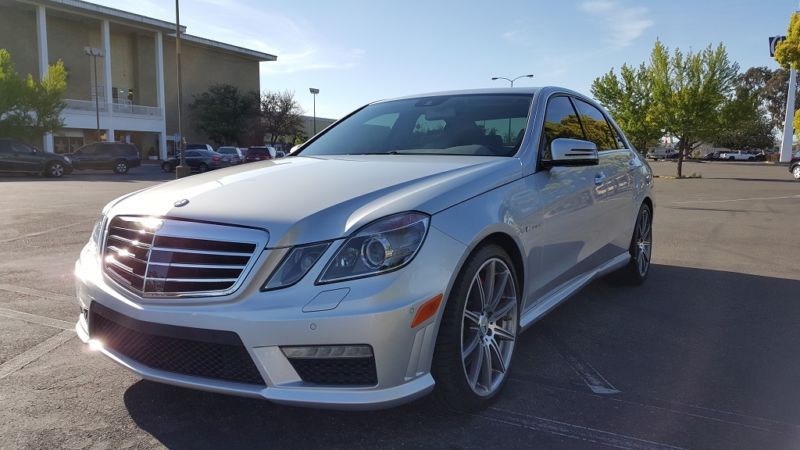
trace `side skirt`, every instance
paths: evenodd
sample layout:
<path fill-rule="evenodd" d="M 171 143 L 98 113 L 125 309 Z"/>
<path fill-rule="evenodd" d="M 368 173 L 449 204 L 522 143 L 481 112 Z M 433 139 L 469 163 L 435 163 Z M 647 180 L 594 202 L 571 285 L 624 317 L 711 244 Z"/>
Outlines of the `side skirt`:
<path fill-rule="evenodd" d="M 564 283 L 545 295 L 529 309 L 523 313 L 520 319 L 520 327 L 522 332 L 538 320 L 545 316 L 548 312 L 573 295 L 596 278 L 611 272 L 624 266 L 628 263 L 631 257 L 630 253 L 626 251 L 603 264 Z"/>

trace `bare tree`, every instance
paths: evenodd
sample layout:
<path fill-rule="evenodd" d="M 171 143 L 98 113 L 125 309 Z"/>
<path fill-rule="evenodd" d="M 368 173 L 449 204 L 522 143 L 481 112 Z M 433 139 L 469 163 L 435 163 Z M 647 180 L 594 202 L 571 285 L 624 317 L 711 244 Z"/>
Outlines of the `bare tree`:
<path fill-rule="evenodd" d="M 303 128 L 301 115 L 303 111 L 302 109 L 294 98 L 294 93 L 289 91 L 277 92 L 279 91 L 269 91 L 262 94 L 261 105 L 261 118 L 265 134 L 269 134 L 269 140 L 271 144 L 275 144 L 280 138 L 285 137 L 293 139 L 295 135 L 301 133 Z"/>

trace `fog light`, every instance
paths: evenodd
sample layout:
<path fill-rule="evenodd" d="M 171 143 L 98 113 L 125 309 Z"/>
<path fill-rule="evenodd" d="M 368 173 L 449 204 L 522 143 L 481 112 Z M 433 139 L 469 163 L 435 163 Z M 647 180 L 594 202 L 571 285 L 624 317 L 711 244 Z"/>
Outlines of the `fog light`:
<path fill-rule="evenodd" d="M 373 356 L 372 348 L 368 345 L 327 345 L 323 346 L 303 346 L 281 347 L 282 351 L 287 358 L 294 359 L 312 359 L 335 358 L 361 358 Z"/>
<path fill-rule="evenodd" d="M 90 350 L 95 351 L 102 350 L 103 346 L 102 342 L 96 339 L 89 339 L 88 343 Z"/>

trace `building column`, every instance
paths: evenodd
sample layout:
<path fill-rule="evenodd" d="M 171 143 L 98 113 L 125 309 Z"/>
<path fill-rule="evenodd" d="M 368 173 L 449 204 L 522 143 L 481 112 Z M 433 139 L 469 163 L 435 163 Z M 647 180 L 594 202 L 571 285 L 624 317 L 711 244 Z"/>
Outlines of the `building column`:
<path fill-rule="evenodd" d="M 159 159 L 163 160 L 167 159 L 166 128 L 166 118 L 165 95 L 164 74 L 163 37 L 161 32 L 155 33 L 155 63 L 156 75 L 157 105 L 161 110 L 161 130 L 159 134 Z"/>
<path fill-rule="evenodd" d="M 104 93 L 107 110 L 107 115 L 110 119 L 113 115 L 112 77 L 111 66 L 111 54 L 110 31 L 110 22 L 107 20 L 103 20 L 101 26 L 101 38 L 104 56 L 103 57 L 104 89 Z M 114 141 L 114 129 L 109 127 L 107 130 L 107 141 Z"/>
<path fill-rule="evenodd" d="M 37 5 L 36 10 L 37 40 L 38 44 L 38 64 L 40 80 L 47 76 L 49 64 L 48 46 L 47 39 L 46 12 L 46 8 L 42 5 Z M 53 153 L 54 149 L 52 133 L 46 133 L 43 137 L 42 147 L 45 152 Z"/>

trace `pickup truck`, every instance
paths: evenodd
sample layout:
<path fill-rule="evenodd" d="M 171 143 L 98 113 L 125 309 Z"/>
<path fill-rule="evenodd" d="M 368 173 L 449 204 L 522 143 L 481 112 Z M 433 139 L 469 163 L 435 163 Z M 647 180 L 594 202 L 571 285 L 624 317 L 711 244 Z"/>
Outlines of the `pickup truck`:
<path fill-rule="evenodd" d="M 733 151 L 727 151 L 719 153 L 719 159 L 722 160 L 750 161 L 762 161 L 766 159 L 763 153 L 764 152 L 756 153 L 740 150 Z"/>

